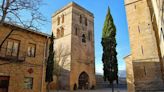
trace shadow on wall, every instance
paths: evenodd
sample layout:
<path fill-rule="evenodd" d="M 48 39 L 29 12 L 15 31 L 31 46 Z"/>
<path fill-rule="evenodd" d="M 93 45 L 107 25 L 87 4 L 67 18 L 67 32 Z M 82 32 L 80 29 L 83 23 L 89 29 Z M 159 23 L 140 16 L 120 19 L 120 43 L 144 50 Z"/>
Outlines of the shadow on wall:
<path fill-rule="evenodd" d="M 60 66 L 61 70 L 60 73 L 56 74 L 54 74 L 53 79 L 54 79 L 53 82 L 51 82 L 50 86 L 50 90 L 54 91 L 52 90 L 58 90 L 56 89 L 61 90 L 68 90 L 69 88 L 69 78 L 70 80 L 69 75 L 70 71 L 67 70 L 61 67 Z M 59 74 L 59 75 L 58 76 L 58 74 Z"/>
<path fill-rule="evenodd" d="M 162 90 L 162 91 L 164 90 L 163 85 L 161 74 L 161 70 L 159 69 L 161 69 L 160 62 L 156 62 L 156 59 L 152 59 L 154 58 L 150 59 L 145 59 L 134 62 L 133 62 L 134 78 L 135 84 L 134 82 L 135 86 L 135 89 L 138 90 Z"/>

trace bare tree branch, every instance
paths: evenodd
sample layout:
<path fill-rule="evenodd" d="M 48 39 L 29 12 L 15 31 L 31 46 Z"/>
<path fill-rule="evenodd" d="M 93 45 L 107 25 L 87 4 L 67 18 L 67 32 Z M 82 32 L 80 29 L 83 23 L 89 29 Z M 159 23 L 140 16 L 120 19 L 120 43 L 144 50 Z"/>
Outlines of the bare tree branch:
<path fill-rule="evenodd" d="M 45 18 L 39 10 L 39 9 L 42 4 L 42 0 L 2 0 L 4 1 L 0 2 L 0 25 L 1 25 L 5 22 L 7 21 L 8 22 L 12 24 L 15 24 L 23 26 L 23 27 L 38 30 L 40 26 L 44 24 L 46 22 L 47 22 L 46 18 Z M 40 25 L 38 26 L 36 25 Z"/>
<path fill-rule="evenodd" d="M 57 91 L 59 88 L 59 84 L 60 86 L 59 81 L 61 76 L 63 76 L 63 72 L 64 74 L 66 69 L 68 69 L 66 68 L 70 66 L 70 62 L 68 61 L 70 54 L 69 48 L 68 47 L 64 47 L 61 43 L 58 47 L 56 47 L 55 51 L 55 55 L 54 70 L 54 74 L 56 77 L 56 82 L 58 86 L 57 87 Z"/>
<path fill-rule="evenodd" d="M 63 47 L 61 43 L 56 49 L 55 51 L 55 55 L 54 70 L 54 75 L 56 76 L 57 80 L 56 81 L 58 85 L 60 76 L 62 76 L 63 71 L 68 67 L 70 66 L 70 62 L 68 60 L 70 53 L 69 49 L 67 47 Z"/>

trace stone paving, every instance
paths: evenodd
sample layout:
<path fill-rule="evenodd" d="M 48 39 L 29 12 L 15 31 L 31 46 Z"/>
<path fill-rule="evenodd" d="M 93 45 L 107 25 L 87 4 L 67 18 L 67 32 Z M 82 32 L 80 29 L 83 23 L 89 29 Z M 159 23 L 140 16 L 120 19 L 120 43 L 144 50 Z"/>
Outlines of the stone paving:
<path fill-rule="evenodd" d="M 105 89 L 101 89 L 91 90 L 84 90 L 70 91 L 50 91 L 53 92 L 112 92 L 111 88 L 103 88 Z M 123 88 L 119 89 L 116 88 L 114 92 L 127 92 L 127 89 Z"/>

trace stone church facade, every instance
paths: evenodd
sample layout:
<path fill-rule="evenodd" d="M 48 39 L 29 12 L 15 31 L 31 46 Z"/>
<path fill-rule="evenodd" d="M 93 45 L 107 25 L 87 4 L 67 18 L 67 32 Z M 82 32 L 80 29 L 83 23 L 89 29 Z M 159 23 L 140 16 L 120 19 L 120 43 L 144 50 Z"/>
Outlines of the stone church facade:
<path fill-rule="evenodd" d="M 125 0 L 125 5 L 127 18 L 128 24 L 128 28 L 130 40 L 131 51 L 130 55 L 129 55 L 124 58 L 126 62 L 127 77 L 128 91 L 129 92 L 151 92 L 164 91 L 164 84 L 162 70 L 163 72 L 163 62 L 164 62 L 162 58 L 163 54 L 163 50 L 164 48 L 162 47 L 164 36 L 162 28 L 164 24 L 159 24 L 159 16 L 157 16 L 157 9 L 155 9 L 154 4 L 155 1 L 159 1 L 161 0 Z M 159 36 L 159 34 L 161 35 L 163 36 Z M 161 1 L 162 4 L 162 0 Z"/>
<path fill-rule="evenodd" d="M 60 10 L 56 11 L 52 17 L 52 30 L 56 38 L 54 42 L 55 56 L 58 60 L 57 61 L 59 62 L 59 66 L 62 67 L 61 74 L 58 84 L 60 88 L 73 90 L 74 89 L 89 89 L 95 87 L 96 83 L 95 76 L 95 64 L 94 45 L 94 17 L 92 13 L 80 6 L 73 2 L 71 2 Z"/>

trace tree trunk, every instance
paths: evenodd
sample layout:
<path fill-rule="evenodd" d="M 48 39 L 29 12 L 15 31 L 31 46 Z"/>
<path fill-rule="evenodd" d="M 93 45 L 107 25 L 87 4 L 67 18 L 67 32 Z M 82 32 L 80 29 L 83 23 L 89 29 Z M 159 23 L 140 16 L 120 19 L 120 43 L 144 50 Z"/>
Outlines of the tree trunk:
<path fill-rule="evenodd" d="M 112 92 L 114 92 L 114 85 L 112 81 Z"/>
<path fill-rule="evenodd" d="M 50 92 L 49 86 L 50 82 L 48 82 L 47 85 L 47 92 Z"/>
<path fill-rule="evenodd" d="M 119 88 L 118 79 L 116 80 L 117 84 L 117 92 L 119 92 Z"/>
<path fill-rule="evenodd" d="M 59 76 L 57 76 L 57 84 L 56 82 L 57 86 L 56 84 L 57 90 L 57 92 L 59 91 Z"/>

